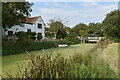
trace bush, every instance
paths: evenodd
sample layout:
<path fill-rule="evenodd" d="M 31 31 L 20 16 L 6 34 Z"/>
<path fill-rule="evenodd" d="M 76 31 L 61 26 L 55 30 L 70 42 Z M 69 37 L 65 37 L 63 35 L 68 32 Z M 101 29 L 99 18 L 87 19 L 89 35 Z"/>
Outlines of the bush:
<path fill-rule="evenodd" d="M 35 40 L 37 38 L 35 37 L 36 33 L 34 32 L 27 32 L 27 34 L 29 37 L 29 39 Z"/>
<path fill-rule="evenodd" d="M 80 42 L 80 40 L 76 39 L 62 39 L 64 40 L 59 40 L 55 42 L 58 44 L 66 44 L 70 45 L 79 44 Z"/>
<path fill-rule="evenodd" d="M 55 37 L 55 33 L 47 31 L 46 30 L 45 35 L 47 38 L 51 38 Z"/>
<path fill-rule="evenodd" d="M 3 44 L 2 49 L 3 47 L 2 54 L 3 56 L 8 55 L 15 54 L 24 53 L 26 51 L 30 51 L 39 50 L 53 48 L 57 47 L 55 42 L 51 41 L 40 42 L 36 42 L 30 41 L 29 43 L 25 43 L 28 42 L 27 39 L 25 42 L 24 40 L 25 44 L 21 43 L 23 44 L 19 44 L 18 42 L 18 44 L 14 42 L 7 41 L 3 41 Z"/>
<path fill-rule="evenodd" d="M 59 39 L 63 39 L 68 36 L 67 35 L 67 34 L 65 30 L 58 30 L 56 34 L 56 38 Z"/>
<path fill-rule="evenodd" d="M 37 37 L 38 40 L 41 40 L 42 38 L 42 34 L 39 34 Z"/>
<path fill-rule="evenodd" d="M 71 45 L 75 44 L 75 42 L 66 40 L 59 40 L 55 42 L 58 44 L 66 44 Z"/>
<path fill-rule="evenodd" d="M 19 42 L 21 42 L 25 40 L 35 40 L 37 38 L 35 37 L 36 33 L 34 32 L 19 32 L 15 33 L 15 35 L 18 39 Z"/>

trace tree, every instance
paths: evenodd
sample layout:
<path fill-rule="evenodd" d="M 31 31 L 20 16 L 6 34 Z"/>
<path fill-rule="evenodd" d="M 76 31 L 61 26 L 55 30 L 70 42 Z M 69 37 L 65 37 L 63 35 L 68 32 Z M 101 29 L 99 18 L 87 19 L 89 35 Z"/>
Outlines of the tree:
<path fill-rule="evenodd" d="M 111 37 L 117 39 L 119 39 L 120 37 L 120 32 L 119 34 L 120 28 L 120 19 L 119 14 L 120 16 L 120 11 L 118 10 L 113 10 L 115 11 L 111 11 L 110 14 L 109 12 L 103 21 L 102 23 L 103 25 L 104 31 L 107 37 Z"/>
<path fill-rule="evenodd" d="M 81 33 L 79 32 L 84 32 L 86 35 L 87 33 L 88 26 L 86 25 L 87 24 L 81 23 L 79 24 L 78 24 L 74 27 L 73 27 L 71 31 L 73 35 L 74 34 L 76 36 L 81 36 Z"/>
<path fill-rule="evenodd" d="M 78 33 L 80 29 L 81 30 L 87 30 L 88 26 L 86 24 L 82 23 L 79 24 L 78 24 L 73 28 L 72 29 L 76 32 Z"/>
<path fill-rule="evenodd" d="M 62 22 L 58 21 L 53 21 L 49 23 L 50 28 L 48 29 L 52 32 L 57 32 L 59 30 L 63 29 L 64 26 Z"/>
<path fill-rule="evenodd" d="M 7 27 L 10 28 L 15 25 L 20 25 L 20 21 L 23 20 L 25 20 L 25 16 L 26 17 L 30 16 L 30 12 L 32 11 L 31 7 L 33 4 L 34 3 L 24 2 L 20 3 L 22 2 L 3 2 L 2 5 L 2 27 L 5 28 Z"/>
<path fill-rule="evenodd" d="M 89 23 L 88 34 L 91 35 L 99 36 L 103 36 L 103 25 L 100 23 Z"/>
<path fill-rule="evenodd" d="M 59 32 L 63 34 L 61 34 L 62 36 L 65 32 L 66 34 L 66 31 L 64 31 L 69 29 L 64 25 L 63 20 L 62 20 L 59 18 L 55 19 L 51 19 L 49 23 L 47 24 L 51 27 L 47 28 L 48 31 L 55 34 L 55 38 L 58 38 L 59 34 Z M 64 32 L 61 32 L 62 31 Z"/>
<path fill-rule="evenodd" d="M 87 32 L 83 30 L 80 30 L 78 34 L 80 37 L 86 37 L 87 36 Z"/>
<path fill-rule="evenodd" d="M 58 30 L 58 32 L 56 34 L 56 38 L 59 39 L 63 39 L 68 36 L 67 35 L 67 34 L 65 30 Z"/>

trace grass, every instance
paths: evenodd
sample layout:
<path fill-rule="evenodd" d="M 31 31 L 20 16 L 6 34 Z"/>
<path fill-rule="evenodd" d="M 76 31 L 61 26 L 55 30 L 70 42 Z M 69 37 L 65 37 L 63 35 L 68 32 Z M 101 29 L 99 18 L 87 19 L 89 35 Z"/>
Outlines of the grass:
<path fill-rule="evenodd" d="M 60 53 L 61 52 L 62 53 L 64 57 L 72 56 L 73 55 L 75 51 L 82 52 L 87 52 L 85 51 L 92 49 L 90 48 L 94 47 L 95 44 L 76 44 L 78 45 L 73 45 L 63 48 L 57 48 L 49 49 L 42 51 L 44 50 L 33 51 L 29 53 L 32 54 L 33 53 L 37 55 L 40 54 L 53 53 L 55 56 L 56 53 L 54 52 L 59 52 Z M 3 56 L 2 61 L 3 59 L 2 72 L 3 70 L 3 75 L 5 75 L 4 71 L 5 72 L 11 73 L 15 74 L 17 72 L 18 68 L 15 67 L 17 67 L 16 63 L 19 63 L 20 65 L 24 64 L 26 60 L 25 60 L 27 56 L 27 54 L 25 53 L 21 54 L 16 54 L 7 56 Z"/>
<path fill-rule="evenodd" d="M 108 63 L 109 63 L 111 68 L 118 74 L 118 58 L 119 60 L 118 55 L 118 43 L 113 43 L 115 44 L 110 44 L 103 52 L 103 59 Z"/>
<path fill-rule="evenodd" d="M 114 52 L 115 51 L 118 49 L 116 45 L 114 44 L 110 44 L 109 46 L 107 41 L 106 43 L 101 42 L 99 45 L 98 43 L 96 47 L 95 44 L 83 44 L 73 45 L 68 47 L 62 48 L 49 49 L 41 51 L 28 52 L 30 53 L 30 55 L 29 57 L 25 54 L 24 56 L 23 54 L 17 55 L 17 57 L 19 58 L 13 58 L 14 60 L 16 59 L 16 61 L 10 61 L 8 60 L 7 63 L 2 64 L 4 65 L 3 70 L 7 71 L 10 75 L 11 73 L 16 74 L 18 70 L 17 65 L 14 64 L 19 63 L 20 67 L 21 66 L 23 67 L 20 69 L 25 69 L 25 70 L 22 74 L 24 73 L 26 78 L 29 78 L 30 76 L 36 78 L 40 75 L 39 77 L 48 78 L 48 77 L 61 78 L 67 77 L 74 78 L 115 78 L 116 76 L 115 72 L 111 69 L 111 65 L 108 65 L 110 64 L 109 61 L 112 60 L 109 56 L 114 56 L 114 59 L 116 59 L 116 53 L 111 53 L 110 49 L 111 50 L 112 48 Z M 60 57 L 56 55 L 58 53 L 62 53 L 62 57 L 61 55 Z M 52 60 L 51 57 L 49 56 L 51 52 L 52 53 Z M 8 57 L 10 57 L 12 58 L 12 56 L 16 57 L 16 56 L 16 55 L 12 55 Z M 2 59 L 7 59 L 9 58 L 6 56 Z M 108 55 L 107 56 L 105 59 L 104 55 Z M 21 56 L 22 60 L 19 61 L 19 60 Z M 29 58 L 29 60 L 31 61 L 29 61 L 25 58 Z M 106 61 L 108 61 L 109 64 L 107 64 Z M 16 71 L 13 73 L 12 70 Z M 51 66 L 47 65 L 50 64 Z M 38 57 L 41 56 L 41 58 Z M 4 73 L 3 75 L 5 76 Z M 21 78 L 21 73 L 20 76 Z M 108 44 L 108 48 L 107 46 Z M 45 54 L 45 58 L 44 56 Z M 37 72 L 36 70 L 37 68 Z M 42 72 L 41 70 L 42 68 Z M 52 74 L 51 72 L 52 70 Z M 53 57 L 54 56 L 56 57 Z M 26 62 L 27 61 L 29 62 Z M 10 64 L 7 64 L 8 63 Z M 27 64 L 24 64 L 25 63 Z M 23 64 L 25 65 L 22 65 Z M 53 70 L 54 69 L 56 70 Z M 62 70 L 64 71 L 61 71 Z M 31 75 L 28 75 L 29 74 Z"/>

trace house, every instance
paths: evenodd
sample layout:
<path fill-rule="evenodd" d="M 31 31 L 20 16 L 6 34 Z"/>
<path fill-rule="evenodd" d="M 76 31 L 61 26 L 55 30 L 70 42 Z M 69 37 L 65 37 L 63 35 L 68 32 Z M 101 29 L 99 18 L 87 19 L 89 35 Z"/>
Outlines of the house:
<path fill-rule="evenodd" d="M 46 37 L 45 36 L 45 24 L 41 16 L 37 16 L 35 17 L 30 17 L 26 18 L 24 22 L 20 23 L 23 25 L 16 25 L 10 28 L 7 28 L 3 30 L 3 36 L 7 36 L 15 34 L 17 32 L 22 32 L 20 31 L 27 32 L 35 32 L 37 37 L 37 35 L 42 35 L 42 38 Z"/>

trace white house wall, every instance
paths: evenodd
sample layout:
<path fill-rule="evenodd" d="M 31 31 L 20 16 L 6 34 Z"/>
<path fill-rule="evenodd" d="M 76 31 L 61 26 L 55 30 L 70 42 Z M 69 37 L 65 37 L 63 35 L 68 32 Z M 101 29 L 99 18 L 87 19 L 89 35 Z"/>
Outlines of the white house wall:
<path fill-rule="evenodd" d="M 11 28 L 7 28 L 7 31 L 5 31 L 5 35 L 8 35 L 8 31 L 13 31 L 13 35 L 14 34 L 17 32 L 24 31 L 22 32 L 27 32 L 28 29 L 31 29 L 31 32 L 36 32 L 36 34 L 41 33 L 42 33 L 42 37 L 44 38 L 45 36 L 45 32 L 44 34 L 45 30 L 45 25 L 42 19 L 40 18 L 34 23 L 36 24 L 26 24 L 25 22 L 24 27 L 20 26 L 21 25 L 16 25 Z M 42 29 L 39 29 L 38 27 L 38 23 L 42 24 Z"/>
<path fill-rule="evenodd" d="M 42 33 L 43 39 L 45 36 L 45 24 L 43 20 L 41 19 L 43 18 L 39 18 L 35 23 L 36 26 L 35 30 L 36 28 L 36 33 Z M 42 24 L 42 29 L 39 29 L 38 27 L 38 23 Z"/>

